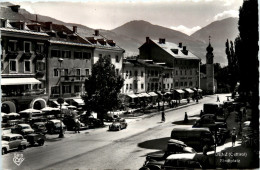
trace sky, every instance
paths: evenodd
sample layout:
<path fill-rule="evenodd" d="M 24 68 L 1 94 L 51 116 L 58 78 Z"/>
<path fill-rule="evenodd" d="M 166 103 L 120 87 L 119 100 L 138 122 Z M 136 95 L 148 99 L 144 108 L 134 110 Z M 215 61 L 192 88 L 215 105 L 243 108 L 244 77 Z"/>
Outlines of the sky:
<path fill-rule="evenodd" d="M 47 0 L 33 0 L 29 1 L 19 0 L 10 1 L 11 3 L 17 4 L 31 13 L 49 16 L 62 21 L 67 22 L 81 24 L 94 29 L 102 29 L 111 30 L 133 20 L 145 20 L 155 25 L 159 25 L 176 30 L 180 31 L 189 35 L 214 21 L 223 19 L 229 17 L 238 17 L 238 11 L 244 0 L 80 0 Z"/>

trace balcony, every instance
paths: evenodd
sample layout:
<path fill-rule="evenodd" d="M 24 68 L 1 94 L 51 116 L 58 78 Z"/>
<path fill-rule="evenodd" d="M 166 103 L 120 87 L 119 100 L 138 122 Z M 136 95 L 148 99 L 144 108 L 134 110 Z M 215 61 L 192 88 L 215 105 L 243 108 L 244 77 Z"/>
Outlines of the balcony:
<path fill-rule="evenodd" d="M 61 82 L 84 82 L 88 76 L 82 75 L 81 76 L 79 75 L 80 76 L 72 75 L 62 75 L 61 78 Z"/>

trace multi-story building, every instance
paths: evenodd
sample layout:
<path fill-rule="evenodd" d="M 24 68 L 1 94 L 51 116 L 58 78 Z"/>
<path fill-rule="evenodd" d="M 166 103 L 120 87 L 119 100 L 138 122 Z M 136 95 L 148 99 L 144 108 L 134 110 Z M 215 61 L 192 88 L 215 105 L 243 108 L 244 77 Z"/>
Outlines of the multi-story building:
<path fill-rule="evenodd" d="M 111 59 L 111 63 L 115 65 L 116 73 L 121 76 L 123 63 L 123 58 L 125 50 L 119 47 L 114 40 L 108 39 L 99 32 L 99 30 L 95 30 L 95 31 L 93 34 L 89 33 L 86 35 L 88 37 L 85 37 L 89 42 L 93 44 L 95 48 L 94 48 L 92 60 L 92 64 L 94 64 L 98 61 L 99 57 L 104 56 L 109 56 Z"/>
<path fill-rule="evenodd" d="M 22 21 L 10 20 L 2 18 L 0 27 L 1 41 L 1 72 L 2 106 L 2 112 L 15 112 L 23 109 L 32 108 L 36 108 L 38 109 L 46 106 L 46 104 L 48 97 L 46 93 L 46 77 L 47 79 L 46 70 L 46 53 L 48 46 L 48 41 L 49 35 L 45 33 L 40 31 L 39 25 L 29 25 Z"/>
<path fill-rule="evenodd" d="M 178 45 L 170 42 L 166 42 L 166 40 L 161 38 L 158 40 L 151 40 L 148 36 L 145 43 L 139 48 L 140 55 L 140 59 L 152 60 L 157 63 L 163 62 L 168 67 L 173 69 L 172 71 L 173 82 L 169 83 L 171 85 L 171 89 L 174 89 L 176 96 L 181 98 L 187 96 L 191 95 L 194 91 L 191 90 L 191 88 L 200 88 L 199 79 L 200 58 L 199 58 L 186 49 L 188 48 L 180 43 Z"/>

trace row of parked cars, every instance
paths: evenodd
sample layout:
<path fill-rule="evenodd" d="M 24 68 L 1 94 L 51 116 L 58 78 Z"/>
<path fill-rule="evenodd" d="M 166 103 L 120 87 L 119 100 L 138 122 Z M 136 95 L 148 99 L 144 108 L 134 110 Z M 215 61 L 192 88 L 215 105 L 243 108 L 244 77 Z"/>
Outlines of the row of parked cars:
<path fill-rule="evenodd" d="M 203 151 L 203 148 L 207 147 L 207 151 L 214 150 L 215 145 L 222 145 L 225 143 L 226 139 L 230 137 L 230 132 L 227 127 L 226 119 L 228 113 L 225 112 L 226 109 L 232 107 L 231 110 L 235 108 L 230 101 L 228 104 L 222 105 L 218 103 L 208 103 L 204 104 L 203 108 L 203 112 L 201 112 L 200 117 L 195 123 L 192 127 L 175 127 L 171 132 L 171 138 L 168 142 L 167 150 L 162 154 L 151 154 L 147 155 L 143 167 L 139 170 L 157 170 L 162 169 L 166 170 L 171 169 L 183 169 L 210 168 L 205 155 L 197 153 L 196 151 Z"/>

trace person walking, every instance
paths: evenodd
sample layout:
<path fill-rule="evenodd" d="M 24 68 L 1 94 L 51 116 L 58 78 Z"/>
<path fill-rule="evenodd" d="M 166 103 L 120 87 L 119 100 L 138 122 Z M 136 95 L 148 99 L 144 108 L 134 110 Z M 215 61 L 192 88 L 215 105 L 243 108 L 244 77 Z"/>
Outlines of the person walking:
<path fill-rule="evenodd" d="M 76 120 L 75 127 L 75 133 L 80 133 L 80 130 L 79 132 L 80 128 L 80 124 L 79 120 Z"/>
<path fill-rule="evenodd" d="M 184 121 L 186 124 L 188 121 L 188 117 L 187 112 L 185 112 Z"/>
<path fill-rule="evenodd" d="M 234 127 L 231 133 L 232 143 L 232 147 L 236 146 L 235 145 L 236 137 L 237 137 L 236 132 L 236 128 Z"/>
<path fill-rule="evenodd" d="M 220 102 L 219 96 L 217 96 L 217 102 Z"/>
<path fill-rule="evenodd" d="M 165 122 L 165 114 L 163 110 L 162 113 L 162 122 Z"/>

